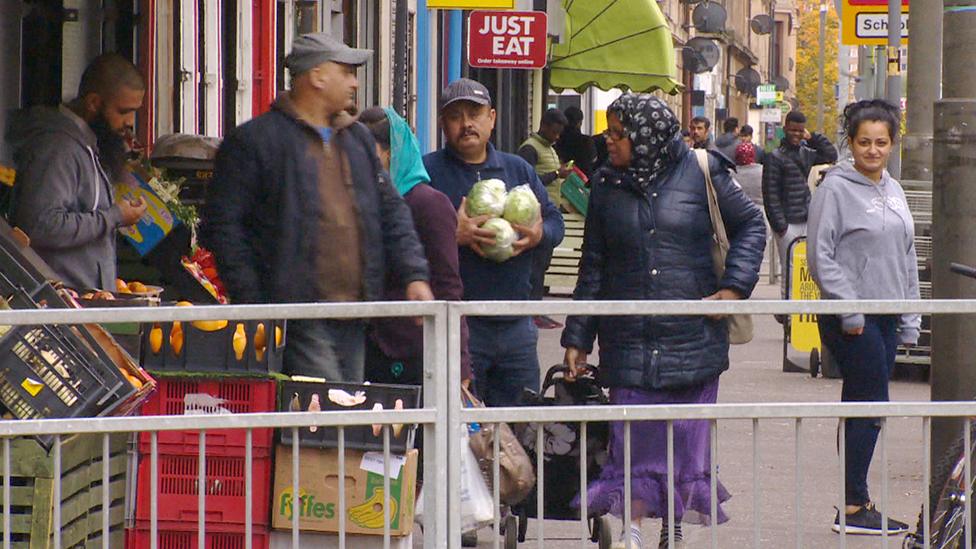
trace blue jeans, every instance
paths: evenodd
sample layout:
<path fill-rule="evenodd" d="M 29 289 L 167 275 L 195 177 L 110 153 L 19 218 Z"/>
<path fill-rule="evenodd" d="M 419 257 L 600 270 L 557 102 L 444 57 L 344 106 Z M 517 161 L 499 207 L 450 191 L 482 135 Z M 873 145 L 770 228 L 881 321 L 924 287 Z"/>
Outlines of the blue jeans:
<path fill-rule="evenodd" d="M 843 334 L 839 317 L 822 315 L 818 317 L 820 336 L 836 362 L 843 378 L 842 402 L 883 402 L 889 400 L 888 384 L 894 367 L 896 354 L 898 317 L 891 315 L 866 315 L 863 335 L 853 336 Z M 845 466 L 846 480 L 845 497 L 847 505 L 862 505 L 870 501 L 867 484 L 867 475 L 880 429 L 880 421 L 875 418 L 853 418 L 845 420 Z"/>
<path fill-rule="evenodd" d="M 331 382 L 341 382 L 362 383 L 364 378 L 365 324 L 361 321 L 355 320 L 307 319 L 305 320 L 289 320 L 284 359 L 284 373 L 288 375 L 301 375 L 324 378 Z"/>
<path fill-rule="evenodd" d="M 519 404 L 519 398 L 525 388 L 535 391 L 539 391 L 540 373 L 537 349 L 538 330 L 530 317 L 523 317 L 513 320 L 468 317 L 469 337 L 469 348 L 474 376 L 475 394 L 489 406 L 514 406 Z"/>

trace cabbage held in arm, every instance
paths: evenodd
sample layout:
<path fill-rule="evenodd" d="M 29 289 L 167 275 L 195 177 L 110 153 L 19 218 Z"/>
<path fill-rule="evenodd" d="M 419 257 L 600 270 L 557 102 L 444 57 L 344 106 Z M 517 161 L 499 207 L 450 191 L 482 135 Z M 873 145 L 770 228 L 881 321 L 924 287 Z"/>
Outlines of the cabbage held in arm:
<path fill-rule="evenodd" d="M 513 224 L 525 226 L 530 226 L 536 223 L 541 216 L 541 207 L 539 202 L 531 188 L 527 183 L 516 187 L 508 193 L 502 217 L 506 220 Z"/>
<path fill-rule="evenodd" d="M 480 180 L 473 185 L 467 196 L 466 207 L 466 212 L 468 216 L 473 217 L 484 215 L 488 215 L 492 217 L 499 217 L 503 214 L 505 207 L 507 194 L 506 185 L 502 180 L 496 179 Z"/>

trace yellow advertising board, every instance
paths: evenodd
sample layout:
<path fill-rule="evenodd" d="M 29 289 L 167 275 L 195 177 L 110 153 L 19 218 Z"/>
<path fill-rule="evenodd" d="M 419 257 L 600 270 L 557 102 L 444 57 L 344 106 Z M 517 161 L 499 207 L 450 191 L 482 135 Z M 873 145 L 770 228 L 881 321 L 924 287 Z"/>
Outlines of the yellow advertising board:
<path fill-rule="evenodd" d="M 887 45 L 888 28 L 887 21 L 887 0 L 843 0 L 841 30 L 843 45 L 874 45 L 883 46 Z M 908 0 L 903 0 L 901 18 L 902 45 L 908 45 L 908 23 L 909 11 Z"/>
<path fill-rule="evenodd" d="M 806 250 L 806 240 L 801 240 L 792 247 L 790 271 L 790 300 L 820 300 L 820 292 L 810 273 L 807 263 Z M 821 344 L 817 322 L 817 316 L 813 314 L 792 314 L 790 324 L 790 343 L 793 348 L 801 352 L 809 352 L 815 348 L 819 349 Z"/>
<path fill-rule="evenodd" d="M 428 9 L 457 9 L 464 10 L 487 9 L 515 9 L 515 0 L 427 0 L 426 4 Z"/>

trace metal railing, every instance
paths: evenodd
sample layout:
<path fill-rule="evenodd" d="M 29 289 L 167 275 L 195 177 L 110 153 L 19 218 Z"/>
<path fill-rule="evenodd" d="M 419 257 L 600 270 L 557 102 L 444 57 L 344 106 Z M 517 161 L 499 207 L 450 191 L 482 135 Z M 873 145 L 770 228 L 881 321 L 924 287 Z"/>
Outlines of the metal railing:
<path fill-rule="evenodd" d="M 326 304 L 220 306 L 180 308 L 0 311 L 0 325 L 69 324 L 130 321 L 137 322 L 318 318 L 422 317 L 424 321 L 424 408 L 418 410 L 329 413 L 306 412 L 204 416 L 172 416 L 0 421 L 3 468 L 3 547 L 10 547 L 10 442 L 13 437 L 104 433 L 103 482 L 108 485 L 108 434 L 140 431 L 152 433 L 152 540 L 155 547 L 157 431 L 190 430 L 200 431 L 200 486 L 205 486 L 206 461 L 205 432 L 215 429 L 246 429 L 249 433 L 246 460 L 251 461 L 250 431 L 265 428 L 337 427 L 342 434 L 345 427 L 380 424 L 384 426 L 384 462 L 389 466 L 390 453 L 388 429 L 392 424 L 414 423 L 424 425 L 424 508 L 423 535 L 425 548 L 460 547 L 460 430 L 465 424 L 579 422 L 585 438 L 587 423 L 621 421 L 625 424 L 625 460 L 630 456 L 630 425 L 635 421 L 664 421 L 667 425 L 667 471 L 674 472 L 674 420 L 709 420 L 712 456 L 710 481 L 712 516 L 716 516 L 717 420 L 744 420 L 753 422 L 753 487 L 758 491 L 758 429 L 760 420 L 793 419 L 797 465 L 802 454 L 802 421 L 812 418 L 878 417 L 882 424 L 879 448 L 882 468 L 882 509 L 888 501 L 886 446 L 888 417 L 921 418 L 923 430 L 924 494 L 929 492 L 929 439 L 932 417 L 976 417 L 976 402 L 929 403 L 921 402 L 811 404 L 807 403 L 508 408 L 463 409 L 460 401 L 460 323 L 463 316 L 557 315 L 574 314 L 607 316 L 637 315 L 789 314 L 793 313 L 836 314 L 859 312 L 870 314 L 924 313 L 933 314 L 976 314 L 976 300 L 870 301 L 741 301 L 465 302 Z M 59 483 L 60 437 L 54 443 L 55 476 L 54 548 L 60 547 Z M 538 516 L 543 517 L 545 463 L 541 450 L 537 455 Z M 796 547 L 801 547 L 802 478 L 796 470 Z M 584 439 L 580 483 L 582 528 L 586 528 L 587 507 Z M 629 462 L 624 465 L 624 524 L 629 524 L 631 495 Z M 199 492 L 199 546 L 204 547 L 206 489 Z M 668 475 L 668 526 L 673 529 L 675 511 L 673 474 Z M 293 494 L 298 494 L 298 436 L 293 437 Z M 299 547 L 298 513 L 292 512 L 292 546 Z M 536 521 L 538 547 L 545 547 L 545 520 Z M 967 439 L 965 486 L 971 486 L 969 443 Z M 384 548 L 391 544 L 389 513 L 385 514 Z M 103 545 L 108 548 L 108 513 L 103 514 Z M 760 547 L 760 526 L 757 519 L 754 525 L 754 547 Z M 492 494 L 498 504 L 497 459 Z M 711 529 L 711 547 L 719 547 L 716 528 Z M 494 526 L 497 548 L 500 516 L 496 511 Z M 843 422 L 840 422 L 840 456 L 844 453 Z M 345 541 L 344 521 L 339 521 L 340 545 Z M 965 498 L 967 528 L 970 532 L 969 498 Z M 249 507 L 245 512 L 249 533 L 253 516 Z M 844 473 L 841 458 L 839 484 L 843 489 Z M 340 456 L 344 456 L 343 435 L 339 435 Z M 252 479 L 247 479 L 246 492 L 252 494 Z M 888 536 L 881 536 L 881 546 L 888 546 Z M 344 509 L 344 496 L 340 495 L 340 515 Z M 845 536 L 839 536 L 839 547 L 845 547 Z M 928 497 L 922 500 L 928 517 Z"/>

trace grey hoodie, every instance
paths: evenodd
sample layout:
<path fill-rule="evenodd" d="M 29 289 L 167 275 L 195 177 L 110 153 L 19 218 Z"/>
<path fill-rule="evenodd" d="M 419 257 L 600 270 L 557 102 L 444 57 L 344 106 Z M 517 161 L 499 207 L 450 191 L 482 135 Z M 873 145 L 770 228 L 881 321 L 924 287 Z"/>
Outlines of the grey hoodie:
<path fill-rule="evenodd" d="M 116 275 L 116 232 L 121 224 L 122 216 L 119 207 L 113 204 L 113 184 L 98 159 L 96 136 L 81 118 L 63 106 L 57 109 L 43 107 L 20 112 L 11 121 L 7 135 L 8 142 L 12 143 L 17 172 L 14 205 L 11 221 L 29 235 L 31 246 L 51 267 L 67 286 L 79 289 L 113 289 Z"/>
<path fill-rule="evenodd" d="M 828 170 L 826 177 L 813 195 L 808 221 L 808 238 L 807 257 L 812 276 L 826 299 L 919 299 L 917 260 L 914 242 L 914 223 L 901 186 L 885 171 L 880 182 L 876 184 L 856 170 L 850 162 L 843 162 Z M 904 344 L 916 344 L 919 336 L 920 314 L 906 314 L 901 316 L 899 324 L 899 341 Z M 842 315 L 842 328 L 848 330 L 864 326 L 864 316 L 860 314 Z"/>

